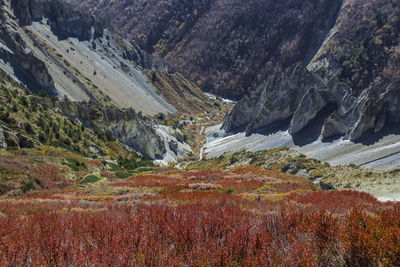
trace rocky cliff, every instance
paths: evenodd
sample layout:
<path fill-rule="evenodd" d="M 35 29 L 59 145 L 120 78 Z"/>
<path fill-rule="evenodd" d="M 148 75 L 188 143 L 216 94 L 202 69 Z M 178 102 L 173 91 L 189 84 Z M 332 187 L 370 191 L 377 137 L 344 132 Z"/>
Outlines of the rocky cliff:
<path fill-rule="evenodd" d="M 26 26 L 30 25 L 35 21 L 41 21 L 46 18 L 53 32 L 55 32 L 59 38 L 64 39 L 70 37 L 74 37 L 83 40 L 89 40 L 103 36 L 103 25 L 93 16 L 87 16 L 73 10 L 72 6 L 64 5 L 57 1 L 41 0 L 11 0 L 11 7 L 16 15 L 21 26 Z"/>
<path fill-rule="evenodd" d="M 386 126 L 396 123 L 400 123 L 400 84 L 395 82 L 380 86 L 372 86 L 366 89 L 358 96 L 354 96 L 349 86 L 335 78 L 326 81 L 316 74 L 309 71 L 301 65 L 295 65 L 282 74 L 271 75 L 267 81 L 259 87 L 255 94 L 244 98 L 235 106 L 222 127 L 227 132 L 245 129 L 248 135 L 286 121 L 289 133 L 295 135 L 306 129 L 316 120 L 323 120 L 322 127 L 320 133 L 322 139 L 327 139 L 332 137 L 341 136 L 352 141 L 355 141 L 369 132 L 379 132 Z"/>
<path fill-rule="evenodd" d="M 166 146 L 160 136 L 156 134 L 155 127 L 151 121 L 147 121 L 140 113 L 136 113 L 133 109 L 128 109 L 123 111 L 113 107 L 102 107 L 98 105 L 89 103 L 76 103 L 68 101 L 60 101 L 54 102 L 48 101 L 47 104 L 60 111 L 70 118 L 80 122 L 86 127 L 93 129 L 96 132 L 106 129 L 116 138 L 120 140 L 129 147 L 142 154 L 147 158 L 153 160 L 162 158 L 166 152 Z"/>

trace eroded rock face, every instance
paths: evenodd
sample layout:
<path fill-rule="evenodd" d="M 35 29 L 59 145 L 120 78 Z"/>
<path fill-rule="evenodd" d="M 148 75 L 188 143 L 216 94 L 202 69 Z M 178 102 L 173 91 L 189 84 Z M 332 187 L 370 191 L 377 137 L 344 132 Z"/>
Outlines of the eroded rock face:
<path fill-rule="evenodd" d="M 162 158 L 166 151 L 166 148 L 164 143 L 156 132 L 152 124 L 145 121 L 145 119 L 140 112 L 136 113 L 133 109 L 122 110 L 111 107 L 102 107 L 92 103 L 88 103 L 64 101 L 52 102 L 48 100 L 47 105 L 51 106 L 55 109 L 60 110 L 64 115 L 80 122 L 86 127 L 96 130 L 102 130 L 106 127 L 108 127 L 114 137 L 119 139 L 125 144 L 136 151 L 141 153 L 147 158 L 152 160 Z"/>
<path fill-rule="evenodd" d="M 22 134 L 18 133 L 15 132 L 5 127 L 1 126 L 0 127 L 0 149 L 9 147 L 22 148 L 34 148 L 35 144 L 26 136 Z"/>
<path fill-rule="evenodd" d="M 310 89 L 316 90 L 324 89 L 325 85 L 317 76 L 309 72 L 300 63 L 293 66 L 282 74 L 274 74 L 269 77 L 265 83 L 258 88 L 257 92 L 249 97 L 246 97 L 238 103 L 229 115 L 222 128 L 227 132 L 238 130 L 242 127 L 246 127 L 247 134 L 251 134 L 258 130 L 269 126 L 275 123 L 285 120 L 290 119 L 299 107 L 302 100 L 302 96 L 307 93 Z"/>
<path fill-rule="evenodd" d="M 324 120 L 320 138 L 325 139 L 335 136 L 341 136 L 353 142 L 369 132 L 380 132 L 385 126 L 400 122 L 400 83 L 383 84 L 379 86 L 372 86 L 363 91 L 359 96 L 352 96 L 350 88 L 335 78 L 326 81 L 299 64 L 280 75 L 276 74 L 272 75 L 265 84 L 258 89 L 257 93 L 240 101 L 229 115 L 222 128 L 228 133 L 246 127 L 246 133 L 250 134 L 279 122 L 290 119 L 288 130 L 291 135 L 296 134 L 307 128 L 315 119 L 321 119 L 318 114 L 329 105 L 337 107 Z"/>
<path fill-rule="evenodd" d="M 32 91 L 39 92 L 42 88 L 52 95 L 56 95 L 56 89 L 54 85 L 54 82 L 44 62 L 35 57 L 32 53 L 26 50 L 25 43 L 17 32 L 13 30 L 13 26 L 5 14 L 3 10 L 0 10 L 0 18 L 3 23 L 0 23 L 0 27 L 1 41 L 5 43 L 8 49 L 0 45 L 0 58 L 5 62 L 11 65 L 15 73 L 24 84 L 29 84 Z"/>
<path fill-rule="evenodd" d="M 154 130 L 150 130 L 150 126 L 142 121 L 124 121 L 111 126 L 110 129 L 114 136 L 120 139 L 127 145 L 136 151 L 141 153 L 149 159 L 161 159 L 166 151 L 164 144 L 160 137 L 156 134 Z"/>
<path fill-rule="evenodd" d="M 127 59 L 136 63 L 143 68 L 153 71 L 166 72 L 168 71 L 167 65 L 163 59 L 156 57 L 142 50 L 137 44 L 125 41 L 124 48 L 123 57 Z"/>
<path fill-rule="evenodd" d="M 86 101 L 91 100 L 99 102 L 91 84 L 93 78 L 102 78 L 104 82 L 98 81 L 96 88 L 104 92 L 117 90 L 116 98 L 110 97 L 121 107 L 132 106 L 138 109 L 141 105 L 135 105 L 132 100 L 125 101 L 132 98 L 131 87 L 138 87 L 139 94 L 151 92 L 153 88 L 144 81 L 145 75 L 141 73 L 139 69 L 164 72 L 168 71 L 165 61 L 143 51 L 133 42 L 125 40 L 106 28 L 107 24 L 95 18 L 73 10 L 71 6 L 60 0 L 10 0 L 0 3 L 0 66 L 3 70 L 7 64 L 13 70 L 13 75 L 35 92 L 45 91 L 49 94 L 61 98 L 65 95 L 75 101 Z M 127 80 L 121 77 L 115 87 L 105 87 L 108 79 L 107 73 L 96 72 L 96 68 L 103 63 L 105 69 L 112 67 L 113 76 L 127 76 Z M 154 100 L 150 96 L 144 95 L 144 101 L 156 101 L 173 113 L 174 109 L 155 94 Z M 73 53 L 73 51 L 84 51 L 89 66 L 85 66 L 85 60 L 79 59 L 80 54 Z M 67 48 L 62 41 L 70 37 L 75 38 L 80 41 L 71 41 Z M 70 63 L 77 60 L 83 66 L 75 67 Z M 127 98 L 120 97 L 119 91 L 123 93 Z M 54 47 L 54 37 L 58 38 Z M 52 34 L 45 33 L 49 28 Z M 104 59 L 113 66 L 104 63 Z M 90 48 L 90 53 L 83 48 Z M 63 48 L 68 51 L 65 55 Z M 160 112 L 165 111 L 160 107 Z M 90 68 L 94 69 L 87 72 Z M 146 111 L 149 109 L 140 109 Z M 49 41 L 53 37 L 53 41 Z"/>
<path fill-rule="evenodd" d="M 7 145 L 7 147 L 14 147 L 19 148 L 19 140 L 16 134 L 10 131 L 4 131 L 4 135 Z"/>

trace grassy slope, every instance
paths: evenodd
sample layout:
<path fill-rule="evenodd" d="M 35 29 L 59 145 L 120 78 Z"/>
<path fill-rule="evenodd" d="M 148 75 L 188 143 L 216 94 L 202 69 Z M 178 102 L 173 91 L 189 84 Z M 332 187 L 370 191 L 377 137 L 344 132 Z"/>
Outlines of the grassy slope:
<path fill-rule="evenodd" d="M 114 154 L 123 148 L 114 140 L 108 140 L 103 136 L 104 132 L 95 134 L 92 130 L 86 129 L 79 123 L 62 115 L 44 103 L 46 95 L 40 96 L 31 94 L 28 89 L 14 81 L 3 72 L 0 72 L 0 124 L 11 131 L 28 137 L 32 143 L 39 147 L 42 146 L 52 146 L 61 147 L 89 156 L 95 156 L 90 151 L 90 147 L 96 147 L 101 150 L 107 155 Z"/>
<path fill-rule="evenodd" d="M 179 113 L 188 114 L 196 114 L 204 111 L 211 108 L 213 104 L 210 100 L 201 90 L 198 86 L 186 79 L 180 74 L 176 73 L 175 74 L 171 74 L 160 72 L 148 72 L 147 74 L 149 79 L 153 84 L 159 91 L 163 98 L 177 109 Z"/>

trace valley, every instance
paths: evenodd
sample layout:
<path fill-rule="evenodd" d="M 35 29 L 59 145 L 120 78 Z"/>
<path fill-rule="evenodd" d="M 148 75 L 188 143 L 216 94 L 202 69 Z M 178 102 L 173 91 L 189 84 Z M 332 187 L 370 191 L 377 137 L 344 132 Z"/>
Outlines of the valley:
<path fill-rule="evenodd" d="M 399 59 L 400 5 L 390 0 L 369 1 L 355 0 L 332 1 L 268 0 L 120 1 L 102 0 L 0 0 L 0 266 L 399 266 L 400 212 L 400 100 Z"/>

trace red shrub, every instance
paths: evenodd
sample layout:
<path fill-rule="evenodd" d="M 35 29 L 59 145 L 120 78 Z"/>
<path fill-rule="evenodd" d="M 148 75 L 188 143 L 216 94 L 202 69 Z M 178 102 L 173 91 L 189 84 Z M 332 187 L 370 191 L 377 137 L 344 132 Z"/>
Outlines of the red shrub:
<path fill-rule="evenodd" d="M 200 192 L 210 198 L 212 194 L 218 200 L 214 203 L 207 202 L 175 207 L 164 205 L 109 205 L 78 201 L 12 201 L 0 202 L 0 255 L 0 265 L 56 265 L 169 266 L 227 266 L 231 265 L 252 266 L 298 265 L 303 266 L 350 265 L 357 266 L 398 265 L 400 261 L 398 243 L 400 236 L 400 208 L 394 206 L 381 211 L 376 210 L 372 216 L 358 210 L 338 216 L 325 211 L 307 212 L 288 209 L 260 216 L 239 207 L 240 199 L 234 196 L 213 192 Z"/>
<path fill-rule="evenodd" d="M 108 178 L 110 180 L 117 180 L 118 178 L 116 175 L 110 172 L 106 171 L 101 171 L 101 176 Z"/>
<path fill-rule="evenodd" d="M 324 209 L 332 211 L 344 211 L 356 208 L 380 207 L 382 205 L 376 198 L 369 194 L 363 192 L 353 191 L 316 191 L 318 192 L 313 192 L 301 194 L 292 194 L 286 199 L 293 201 L 297 203 L 308 205 L 312 205 L 313 209 Z"/>

